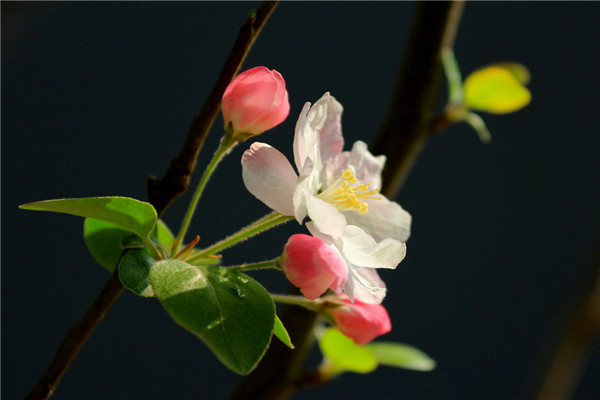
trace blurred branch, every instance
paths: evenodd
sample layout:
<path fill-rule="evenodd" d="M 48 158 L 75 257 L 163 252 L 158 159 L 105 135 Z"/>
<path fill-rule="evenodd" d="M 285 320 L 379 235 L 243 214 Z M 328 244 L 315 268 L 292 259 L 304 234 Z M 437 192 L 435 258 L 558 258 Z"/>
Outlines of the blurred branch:
<path fill-rule="evenodd" d="M 277 340 L 273 340 L 265 356 L 254 371 L 240 381 L 229 399 L 236 400 L 277 400 L 286 399 L 298 389 L 296 381 L 303 375 L 302 370 L 304 362 L 314 344 L 313 328 L 317 320 L 318 315 L 314 312 L 295 305 L 284 305 L 278 309 L 278 315 L 286 328 L 296 349 L 290 349 Z M 290 294 L 301 294 L 295 287 L 290 289 Z"/>
<path fill-rule="evenodd" d="M 579 293 L 576 302 L 567 310 L 568 314 L 561 327 L 561 333 L 543 352 L 544 356 L 539 361 L 538 375 L 534 381 L 534 388 L 526 398 L 541 400 L 568 399 L 572 397 L 579 382 L 587 361 L 595 346 L 599 345 L 600 333 L 600 238 L 596 243 L 596 252 L 592 268 L 588 268 L 583 275 L 580 283 L 576 288 L 575 293 Z"/>
<path fill-rule="evenodd" d="M 245 23 L 240 28 L 238 36 L 229 56 L 221 70 L 220 74 L 207 99 L 201 111 L 194 116 L 186 138 L 178 155 L 171 162 L 169 167 L 162 178 L 148 177 L 147 182 L 147 189 L 149 201 L 153 204 L 160 216 L 175 199 L 188 190 L 190 177 L 195 168 L 198 155 L 209 132 L 219 112 L 224 91 L 241 67 L 252 45 L 276 6 L 278 2 L 274 1 L 264 1 L 254 16 L 249 16 Z"/>
<path fill-rule="evenodd" d="M 441 62 L 441 50 L 444 45 L 452 46 L 463 6 L 463 1 L 443 2 L 430 2 L 424 1 L 419 3 L 407 52 L 404 57 L 402 73 L 385 122 L 379 133 L 379 139 L 376 143 L 375 154 L 386 154 L 388 158 L 387 168 L 384 172 L 384 182 L 388 182 L 387 193 L 395 193 L 420 152 L 424 140 L 430 133 L 430 118 L 439 86 L 442 69 Z M 307 374 L 302 372 L 302 365 L 313 344 L 312 330 L 316 321 L 316 314 L 296 306 L 286 305 L 280 308 L 279 315 L 291 336 L 296 349 L 292 351 L 277 341 L 273 342 L 262 361 L 252 373 L 242 379 L 232 395 L 230 400 L 278 400 L 285 399 L 298 389 L 307 385 Z M 313 378 L 310 384 L 316 384 Z"/>
<path fill-rule="evenodd" d="M 384 185 L 382 192 L 389 198 L 395 197 L 406 179 L 431 133 L 431 120 L 436 99 L 438 94 L 443 71 L 441 56 L 444 46 L 452 47 L 464 5 L 464 1 L 438 2 L 423 1 L 418 4 L 416 22 L 412 28 L 407 49 L 403 57 L 402 67 L 387 114 L 374 142 L 373 153 L 387 155 L 386 169 L 382 172 Z"/>
<path fill-rule="evenodd" d="M 178 156 L 172 160 L 164 176 L 160 179 L 149 177 L 147 183 L 149 201 L 156 208 L 159 217 L 174 200 L 188 189 L 190 176 L 194 170 L 199 152 L 221 107 L 221 99 L 225 89 L 238 71 L 253 44 L 278 2 L 270 1 L 262 3 L 257 12 L 250 15 L 240 29 L 232 50 L 221 72 L 200 113 L 195 116 L 189 129 L 188 134 Z M 67 333 L 54 358 L 40 379 L 27 396 L 27 400 L 44 400 L 49 398 L 83 345 L 114 302 L 124 290 L 118 275 L 118 266 L 114 272 L 83 317 Z"/>

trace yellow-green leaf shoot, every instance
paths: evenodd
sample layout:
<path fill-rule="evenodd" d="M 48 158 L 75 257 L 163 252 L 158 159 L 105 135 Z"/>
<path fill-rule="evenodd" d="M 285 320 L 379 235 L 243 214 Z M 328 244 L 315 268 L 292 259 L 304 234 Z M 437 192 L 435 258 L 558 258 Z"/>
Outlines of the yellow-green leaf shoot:
<path fill-rule="evenodd" d="M 499 64 L 494 64 L 476 71 L 469 75 L 466 79 L 463 86 L 465 106 L 471 109 L 483 111 L 491 113 L 502 114 L 516 111 L 526 106 L 531 100 L 531 94 L 527 88 L 521 83 L 528 81 L 529 75 L 526 69 L 518 64 L 508 63 L 503 63 Z"/>

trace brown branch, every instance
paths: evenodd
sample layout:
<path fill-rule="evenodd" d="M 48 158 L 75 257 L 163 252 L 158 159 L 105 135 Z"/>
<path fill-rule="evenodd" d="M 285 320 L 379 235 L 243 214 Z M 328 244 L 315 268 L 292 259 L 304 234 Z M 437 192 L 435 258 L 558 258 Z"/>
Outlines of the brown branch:
<path fill-rule="evenodd" d="M 387 114 L 375 140 L 373 148 L 373 154 L 383 154 L 387 156 L 386 168 L 383 172 L 383 193 L 391 198 L 396 196 L 411 170 L 431 133 L 431 119 L 442 76 L 441 50 L 445 46 L 452 46 L 464 4 L 463 1 L 439 2 L 421 1 L 418 6 L 416 20 L 412 28 L 407 49 L 404 55 L 401 72 Z"/>
<path fill-rule="evenodd" d="M 219 112 L 221 105 L 222 96 L 227 86 L 239 70 L 252 45 L 276 6 L 278 2 L 274 1 L 267 1 L 262 3 L 255 16 L 250 16 L 241 27 L 237 39 L 229 56 L 221 70 L 220 74 L 201 111 L 194 117 L 185 140 L 178 155 L 171 162 L 169 167 L 162 178 L 148 177 L 147 182 L 147 189 L 149 201 L 153 204 L 160 216 L 175 199 L 188 190 L 190 177 L 194 170 L 199 152 Z"/>
<path fill-rule="evenodd" d="M 580 293 L 579 298 L 568 310 L 568 318 L 562 321 L 561 332 L 543 350 L 536 376 L 530 391 L 526 398 L 541 400 L 567 399 L 571 398 L 580 380 L 587 361 L 594 348 L 600 344 L 600 239 L 596 244 L 596 251 L 594 263 L 582 276 L 582 280 L 575 289 L 575 293 Z"/>
<path fill-rule="evenodd" d="M 461 1 L 452 2 L 423 2 L 419 4 L 408 50 L 404 58 L 404 68 L 386 120 L 379 134 L 379 139 L 376 143 L 375 154 L 386 154 L 388 158 L 388 166 L 384 174 L 384 182 L 388 182 L 387 193 L 394 193 L 400 188 L 400 183 L 410 170 L 406 166 L 414 163 L 426 138 L 429 134 L 430 118 L 439 84 L 438 76 L 442 70 L 440 53 L 443 45 L 452 45 L 463 5 Z M 313 343 L 312 331 L 316 320 L 316 314 L 296 306 L 284 305 L 280 312 L 280 317 L 292 337 L 292 343 L 297 347 L 293 351 L 274 341 L 259 365 L 251 374 L 241 380 L 230 399 L 235 400 L 279 400 L 286 399 L 295 391 L 307 385 L 306 374 L 302 374 L 302 365 Z"/>
<path fill-rule="evenodd" d="M 433 118 L 432 113 L 439 87 L 438 83 L 442 75 L 441 52 L 442 47 L 452 45 L 463 6 L 462 2 L 445 3 L 422 2 L 419 7 L 417 22 L 411 34 L 410 45 L 404 57 L 404 67 L 385 121 L 380 130 L 374 146 L 374 153 L 387 155 L 387 165 L 383 175 L 384 193 L 390 197 L 396 197 L 428 139 L 434 133 L 446 127 L 454 121 L 445 113 Z M 600 254 L 598 254 L 595 267 L 585 275 L 585 287 L 577 292 L 582 293 L 577 303 L 570 309 L 569 318 L 564 321 L 562 332 L 542 362 L 532 393 L 527 398 L 540 399 L 567 399 L 571 397 L 579 381 L 590 353 L 598 343 L 600 336 Z"/>
<path fill-rule="evenodd" d="M 261 361 L 258 367 L 250 374 L 242 379 L 229 399 L 236 400 L 279 400 L 286 399 L 298 389 L 296 384 L 298 377 L 302 375 L 302 368 L 304 361 L 312 347 L 314 340 L 312 332 L 317 319 L 317 314 L 302 307 L 291 305 L 284 305 L 277 313 L 290 334 L 291 342 L 295 345 L 295 349 L 290 349 L 277 340 L 273 340 L 265 356 Z M 296 288 L 290 288 L 290 294 L 300 294 Z"/>
<path fill-rule="evenodd" d="M 195 116 L 189 129 L 188 134 L 179 154 L 171 163 L 162 179 L 148 177 L 147 184 L 149 201 L 156 208 L 159 217 L 174 200 L 188 189 L 190 176 L 195 168 L 197 157 L 204 141 L 219 111 L 224 90 L 240 68 L 250 49 L 278 2 L 270 1 L 262 3 L 255 16 L 250 16 L 240 28 L 236 41 L 215 85 L 209 95 L 201 112 Z M 118 276 L 118 267 L 114 272 L 83 317 L 68 331 L 55 356 L 40 379 L 27 396 L 26 400 L 44 400 L 49 398 L 83 345 L 114 302 L 123 291 L 123 287 Z"/>
<path fill-rule="evenodd" d="M 114 302 L 119 296 L 123 290 L 123 286 L 119 279 L 117 269 L 111 275 L 111 276 L 81 320 L 71 327 L 65 336 L 54 358 L 40 379 L 27 396 L 25 400 L 37 400 L 48 399 L 53 393 L 57 385 L 68 368 L 92 332 Z"/>

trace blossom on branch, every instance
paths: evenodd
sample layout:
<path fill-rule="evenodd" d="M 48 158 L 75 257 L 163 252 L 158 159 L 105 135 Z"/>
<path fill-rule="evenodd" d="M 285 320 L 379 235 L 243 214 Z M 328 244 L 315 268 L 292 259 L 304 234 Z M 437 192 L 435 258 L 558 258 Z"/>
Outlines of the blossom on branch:
<path fill-rule="evenodd" d="M 222 110 L 226 130 L 230 129 L 235 137 L 239 140 L 244 140 L 268 130 L 281 123 L 288 116 L 290 107 L 284 79 L 279 72 L 261 66 L 247 70 L 235 77 L 225 90 L 222 100 Z"/>
<path fill-rule="evenodd" d="M 342 151 L 344 142 L 341 130 L 341 114 L 344 108 L 328 92 L 312 106 L 306 102 L 296 125 L 293 149 L 298 175 L 283 153 L 264 143 L 255 143 L 242 155 L 243 178 L 246 188 L 256 197 L 277 212 L 295 217 L 300 224 L 307 216 L 311 221 L 307 225 L 314 236 L 335 247 L 343 257 L 348 270 L 348 279 L 344 289 L 353 300 L 355 292 L 358 299 L 371 303 L 380 303 L 385 295 L 385 287 L 373 268 L 395 268 L 405 255 L 405 241 L 409 238 L 411 217 L 400 205 L 387 199 L 378 191 L 381 184 L 381 173 L 385 160 L 384 156 L 375 157 L 368 151 L 365 142 L 357 141 L 350 151 Z"/>

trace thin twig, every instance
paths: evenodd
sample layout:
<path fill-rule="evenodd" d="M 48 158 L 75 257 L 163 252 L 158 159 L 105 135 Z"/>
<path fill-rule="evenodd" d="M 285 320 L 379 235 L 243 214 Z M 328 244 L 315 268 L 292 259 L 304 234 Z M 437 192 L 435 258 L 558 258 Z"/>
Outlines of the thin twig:
<path fill-rule="evenodd" d="M 249 17 L 240 29 L 237 39 L 216 83 L 208 97 L 201 112 L 194 117 L 186 139 L 179 154 L 171 163 L 163 179 L 148 178 L 147 184 L 149 200 L 160 216 L 172 202 L 176 198 L 188 189 L 190 176 L 193 172 L 200 149 L 220 109 L 222 95 L 226 87 L 239 69 L 258 35 L 277 4 L 271 1 L 262 3 L 255 16 Z M 105 314 L 123 290 L 116 267 L 115 270 L 93 303 L 82 318 L 68 331 L 54 358 L 40 379 L 27 396 L 27 400 L 44 400 L 50 397 L 64 374 L 79 351 Z"/>
<path fill-rule="evenodd" d="M 411 32 L 408 47 L 403 58 L 403 65 L 395 91 L 384 121 L 380 128 L 373 147 L 373 153 L 387 155 L 387 162 L 382 177 L 384 184 L 382 192 L 391 198 L 396 196 L 421 152 L 431 132 L 430 126 L 435 102 L 439 90 L 442 73 L 441 51 L 444 46 L 452 47 L 464 4 L 463 1 L 441 2 L 421 1 L 418 6 L 416 20 Z"/>
<path fill-rule="evenodd" d="M 54 358 L 38 382 L 27 396 L 25 400 L 35 400 L 48 399 L 53 393 L 60 380 L 92 332 L 114 302 L 119 296 L 123 290 L 123 286 L 119 279 L 116 267 L 115 270 L 81 320 L 76 323 L 66 334 Z"/>
<path fill-rule="evenodd" d="M 191 174 L 194 170 L 199 152 L 220 110 L 222 97 L 227 86 L 238 72 L 252 45 L 276 6 L 278 2 L 267 1 L 262 3 L 255 16 L 250 16 L 241 27 L 236 41 L 230 54 L 221 71 L 219 76 L 202 109 L 193 119 L 186 138 L 178 155 L 171 162 L 169 167 L 162 178 L 148 177 L 147 182 L 147 189 L 149 201 L 153 204 L 160 216 L 171 203 L 188 189 Z"/>
<path fill-rule="evenodd" d="M 415 145 L 421 146 L 424 137 L 428 135 L 429 121 L 439 84 L 439 79 L 434 79 L 441 70 L 441 58 L 440 53 L 443 45 L 452 45 L 463 5 L 462 1 L 446 2 L 430 2 L 423 1 L 419 5 L 408 50 L 404 58 L 404 68 L 386 122 L 380 132 L 375 154 L 386 154 L 388 158 L 388 166 L 384 173 L 384 182 L 388 182 L 387 193 L 395 193 L 399 188 L 400 177 L 405 177 L 410 170 L 405 165 L 412 165 L 421 151 L 414 151 Z M 302 366 L 314 340 L 312 332 L 318 317 L 315 313 L 297 306 L 285 305 L 279 311 L 280 318 L 287 329 L 296 348 L 291 350 L 277 341 L 273 342 L 262 361 L 253 372 L 241 380 L 230 399 L 235 400 L 280 400 L 285 399 L 302 386 L 307 384 L 306 376 L 302 371 Z M 309 382 L 316 384 L 315 380 Z"/>
<path fill-rule="evenodd" d="M 526 399 L 547 400 L 564 400 L 572 397 L 584 371 L 588 359 L 594 348 L 600 345 L 600 240 L 597 240 L 594 264 L 583 273 L 582 279 L 573 291 L 580 297 L 567 310 L 567 318 L 562 321 L 561 333 L 548 343 L 548 346 L 542 349 L 542 354 L 538 362 L 539 366 Z"/>

